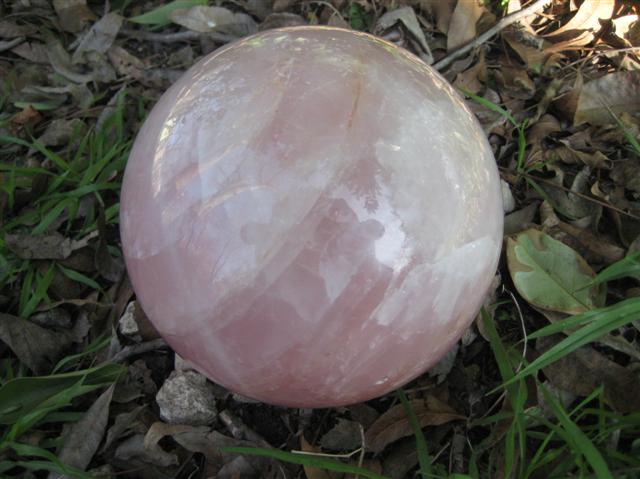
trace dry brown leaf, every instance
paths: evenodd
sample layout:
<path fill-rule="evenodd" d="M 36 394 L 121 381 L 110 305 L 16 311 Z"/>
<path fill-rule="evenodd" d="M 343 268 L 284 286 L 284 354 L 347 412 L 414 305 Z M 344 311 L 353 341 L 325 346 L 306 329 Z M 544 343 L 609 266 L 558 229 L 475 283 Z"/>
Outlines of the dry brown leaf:
<path fill-rule="evenodd" d="M 520 66 L 514 65 L 507 65 L 505 61 L 500 69 L 495 74 L 496 78 L 501 85 L 501 92 L 512 98 L 516 98 L 525 100 L 529 100 L 534 96 L 536 88 L 534 83 L 528 75 L 526 69 Z"/>
<path fill-rule="evenodd" d="M 33 41 L 35 42 L 24 42 L 12 49 L 11 52 L 34 63 L 48 64 L 49 62 L 45 46 L 42 43 Z"/>
<path fill-rule="evenodd" d="M 0 38 L 16 38 L 30 35 L 37 32 L 38 28 L 32 25 L 18 25 L 14 23 L 8 21 L 0 20 Z"/>
<path fill-rule="evenodd" d="M 216 7 L 210 6 L 198 5 L 187 9 L 178 9 L 171 12 L 170 17 L 173 22 L 193 31 L 204 33 L 222 30 L 227 31 L 231 31 L 242 36 L 254 33 L 257 29 L 257 25 L 253 19 L 248 15 L 243 13 L 235 13 L 223 7 Z"/>
<path fill-rule="evenodd" d="M 304 18 L 299 15 L 291 13 L 282 12 L 280 13 L 273 13 L 267 16 L 263 22 L 259 25 L 258 29 L 262 31 L 275 28 L 279 28 L 303 25 L 307 24 Z M 331 18 L 337 17 L 337 15 L 333 17 Z"/>
<path fill-rule="evenodd" d="M 638 25 L 638 14 L 629 14 L 616 18 L 612 20 L 615 30 L 615 35 L 622 39 L 629 41 L 628 45 L 633 45 L 629 40 L 630 36 L 630 32 L 633 33 L 633 29 Z"/>
<path fill-rule="evenodd" d="M 85 25 L 96 18 L 95 14 L 89 9 L 86 3 L 86 0 L 53 0 L 53 6 L 58 16 L 61 28 L 66 31 L 74 33 L 81 31 Z"/>
<path fill-rule="evenodd" d="M 451 22 L 451 18 L 456 4 L 456 0 L 419 0 L 417 3 L 425 10 L 429 12 L 435 19 L 438 30 L 443 33 L 447 34 Z"/>
<path fill-rule="evenodd" d="M 304 465 L 303 468 L 307 479 L 334 479 L 331 474 L 327 470 L 306 465 Z M 303 433 L 300 436 L 300 442 L 301 450 L 308 453 L 318 453 L 322 452 L 320 448 L 312 445 L 307 441 Z"/>
<path fill-rule="evenodd" d="M 504 31 L 502 36 L 507 43 L 525 63 L 528 69 L 537 72 L 541 72 L 547 55 L 542 49 L 543 41 L 541 38 L 537 45 L 532 42 L 526 40 L 530 37 L 524 37 L 521 32 L 514 30 Z"/>
<path fill-rule="evenodd" d="M 610 360 L 590 347 L 583 347 L 542 369 L 544 373 L 554 385 L 580 396 L 587 396 L 597 387 L 604 386 L 604 399 L 616 410 L 623 413 L 629 413 L 640 409 L 640 379 L 637 374 Z M 563 338 L 559 335 L 538 339 L 536 349 L 540 352 L 546 351 L 555 345 Z"/>
<path fill-rule="evenodd" d="M 18 358 L 23 363 L 30 369 L 38 374 L 48 373 L 56 362 L 61 356 L 63 351 L 70 346 L 73 340 L 71 333 L 67 331 L 59 332 L 44 328 L 25 319 L 6 314 L 0 313 L 0 340 L 8 346 Z"/>
<path fill-rule="evenodd" d="M 553 41 L 560 41 L 565 47 L 572 46 L 584 46 L 593 40 L 594 36 L 592 32 L 601 29 L 600 20 L 607 20 L 611 18 L 615 7 L 615 0 L 585 0 L 580 6 L 576 14 L 567 23 L 556 30 L 545 35 L 545 36 Z M 560 51 L 557 44 L 548 50 Z"/>
<path fill-rule="evenodd" d="M 561 221 L 558 225 L 560 229 L 574 237 L 584 248 L 597 257 L 595 260 L 599 259 L 598 263 L 602 263 L 605 265 L 609 265 L 621 259 L 625 256 L 625 250 L 622 248 L 613 244 L 606 239 L 585 229 L 579 228 L 567 223 Z"/>
<path fill-rule="evenodd" d="M 325 449 L 336 451 L 351 451 L 361 446 L 362 439 L 361 436 L 361 425 L 354 421 L 339 418 L 337 424 L 321 437 L 320 441 L 320 445 Z"/>
<path fill-rule="evenodd" d="M 57 233 L 54 233 L 49 235 L 33 236 L 29 234 L 6 234 L 5 239 L 7 247 L 17 255 L 20 259 L 56 259 L 58 260 L 68 258 L 75 249 L 86 246 L 83 242 L 79 247 L 76 242 Z"/>
<path fill-rule="evenodd" d="M 506 216 L 504 220 L 504 235 L 510 235 L 515 234 L 530 228 L 533 226 L 533 218 L 534 218 L 538 208 L 538 203 L 534 202 L 521 209 L 515 211 Z"/>
<path fill-rule="evenodd" d="M 82 38 L 78 47 L 74 53 L 72 59 L 73 64 L 81 61 L 84 54 L 90 52 L 94 52 L 103 53 L 107 52 L 112 45 L 119 31 L 124 19 L 116 13 L 112 12 L 104 16 L 92 26 Z"/>
<path fill-rule="evenodd" d="M 610 112 L 620 115 L 624 112 L 635 113 L 640 110 L 640 71 L 610 73 L 597 79 L 588 82 L 581 88 L 573 121 L 574 125 L 586 122 L 595 125 L 615 124 L 616 121 Z"/>
<path fill-rule="evenodd" d="M 97 450 L 104 436 L 109 417 L 110 404 L 112 399 L 115 386 L 113 384 L 99 396 L 80 420 L 71 426 L 64 438 L 63 446 L 58 453 L 58 458 L 66 465 L 82 470 L 86 469 Z M 51 472 L 47 479 L 61 479 L 67 476 L 55 472 Z"/>
<path fill-rule="evenodd" d="M 465 44 L 471 40 L 476 36 L 476 25 L 485 10 L 484 4 L 477 0 L 459 0 L 453 12 L 448 30 L 447 45 L 447 51 L 451 51 Z"/>
<path fill-rule="evenodd" d="M 476 94 L 482 90 L 487 77 L 486 65 L 484 51 L 481 49 L 478 60 L 472 67 L 457 75 L 453 83 L 453 86 L 458 89 L 466 90 Z"/>
<path fill-rule="evenodd" d="M 365 442 L 367 449 L 375 453 L 379 453 L 389 444 L 399 439 L 414 434 L 402 404 L 398 404 L 387 411 L 377 419 L 365 433 Z M 430 395 L 423 399 L 417 399 L 410 402 L 411 406 L 417 417 L 421 427 L 441 425 L 456 420 L 465 419 L 447 404 Z"/>
<path fill-rule="evenodd" d="M 20 112 L 16 114 L 11 118 L 9 123 L 11 131 L 14 135 L 18 135 L 26 129 L 31 129 L 42 120 L 42 115 L 30 105 L 29 105 Z"/>

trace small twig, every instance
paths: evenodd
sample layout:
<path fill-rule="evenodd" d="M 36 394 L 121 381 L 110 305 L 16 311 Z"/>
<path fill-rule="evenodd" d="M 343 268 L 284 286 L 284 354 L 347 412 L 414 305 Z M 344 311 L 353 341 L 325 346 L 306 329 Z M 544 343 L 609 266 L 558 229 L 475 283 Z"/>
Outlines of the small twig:
<path fill-rule="evenodd" d="M 499 167 L 500 170 L 513 175 L 520 175 L 530 179 L 544 183 L 556 188 L 561 189 L 568 193 L 575 195 L 579 197 L 607 208 L 634 219 L 640 220 L 640 217 L 624 210 L 613 205 L 576 191 L 574 191 L 562 185 L 556 183 L 547 179 L 537 177 L 523 172 L 519 173 L 515 172 L 503 167 Z"/>
<path fill-rule="evenodd" d="M 434 64 L 434 68 L 441 70 L 450 65 L 453 61 L 462 56 L 483 43 L 508 26 L 519 21 L 524 18 L 541 10 L 548 4 L 551 3 L 551 0 L 539 0 L 526 7 L 518 11 L 506 16 L 499 21 L 491 28 L 460 48 L 452 52 L 448 55 Z"/>
<path fill-rule="evenodd" d="M 357 454 L 362 454 L 363 450 L 362 446 L 353 451 L 346 453 L 338 454 L 328 453 L 324 453 L 308 451 L 296 450 L 290 451 L 295 454 L 311 456 L 318 457 L 339 458 L 348 459 L 352 457 Z"/>
<path fill-rule="evenodd" d="M 140 40 L 163 43 L 170 43 L 194 41 L 203 38 L 208 38 L 214 41 L 222 43 L 226 43 L 234 41 L 238 39 L 238 37 L 218 32 L 201 33 L 192 31 L 183 31 L 172 33 L 158 33 L 139 30 L 128 29 L 124 29 L 119 32 L 128 37 Z"/>

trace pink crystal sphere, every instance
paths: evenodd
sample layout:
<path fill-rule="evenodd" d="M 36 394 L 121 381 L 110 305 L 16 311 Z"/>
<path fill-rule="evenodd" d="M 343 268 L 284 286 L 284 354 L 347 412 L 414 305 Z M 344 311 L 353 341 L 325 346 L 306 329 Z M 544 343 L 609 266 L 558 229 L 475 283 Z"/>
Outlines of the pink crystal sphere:
<path fill-rule="evenodd" d="M 175 351 L 216 382 L 242 394 L 270 403 L 300 407 L 328 407 L 363 401 L 386 393 L 418 376 L 442 357 L 469 325 L 482 303 L 497 265 L 502 239 L 502 208 L 497 168 L 483 131 L 460 97 L 438 73 L 404 50 L 367 34 L 333 28 L 301 27 L 266 31 L 222 48 L 200 61 L 166 92 L 150 114 L 136 140 L 126 171 L 121 201 L 121 235 L 127 267 L 139 301 L 155 326 Z"/>

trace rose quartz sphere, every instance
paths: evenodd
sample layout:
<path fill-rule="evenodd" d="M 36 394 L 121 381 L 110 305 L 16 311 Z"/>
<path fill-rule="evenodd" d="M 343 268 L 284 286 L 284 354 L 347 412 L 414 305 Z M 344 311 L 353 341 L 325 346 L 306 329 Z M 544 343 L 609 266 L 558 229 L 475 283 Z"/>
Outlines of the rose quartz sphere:
<path fill-rule="evenodd" d="M 201 60 L 164 94 L 147 119 L 136 140 L 126 170 L 121 201 L 121 235 L 128 271 L 142 308 L 171 347 L 212 380 L 238 393 L 270 403 L 298 407 L 326 407 L 355 403 L 387 393 L 413 379 L 439 360 L 464 332 L 479 309 L 494 274 L 501 246 L 503 217 L 497 167 L 482 129 L 456 92 L 438 73 L 404 50 L 367 34 L 327 27 L 300 27 L 267 31 L 226 46 Z"/>

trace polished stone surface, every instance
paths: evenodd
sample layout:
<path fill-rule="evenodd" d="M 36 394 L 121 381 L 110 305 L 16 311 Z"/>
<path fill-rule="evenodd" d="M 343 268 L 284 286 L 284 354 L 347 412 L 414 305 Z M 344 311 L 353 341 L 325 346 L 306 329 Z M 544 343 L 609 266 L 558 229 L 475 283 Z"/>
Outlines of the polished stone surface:
<path fill-rule="evenodd" d="M 125 174 L 121 207 L 121 234 L 127 266 L 137 296 L 148 316 L 173 348 L 216 382 L 242 394 L 271 403 L 304 407 L 320 407 L 353 403 L 384 394 L 421 374 L 450 348 L 469 325 L 480 306 L 496 268 L 502 237 L 502 211 L 499 176 L 488 144 L 477 121 L 445 80 L 409 53 L 374 37 L 340 29 L 305 27 L 265 32 L 220 49 L 198 63 L 170 88 L 154 108 L 136 140 Z"/>

